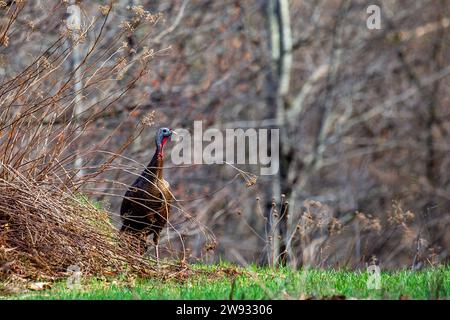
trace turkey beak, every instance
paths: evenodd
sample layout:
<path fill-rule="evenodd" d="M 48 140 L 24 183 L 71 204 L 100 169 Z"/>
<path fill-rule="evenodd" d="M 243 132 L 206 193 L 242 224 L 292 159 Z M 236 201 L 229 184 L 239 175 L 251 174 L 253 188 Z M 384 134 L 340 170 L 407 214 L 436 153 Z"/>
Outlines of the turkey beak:
<path fill-rule="evenodd" d="M 178 133 L 173 130 L 171 130 L 171 134 L 176 134 L 174 135 L 178 136 Z"/>

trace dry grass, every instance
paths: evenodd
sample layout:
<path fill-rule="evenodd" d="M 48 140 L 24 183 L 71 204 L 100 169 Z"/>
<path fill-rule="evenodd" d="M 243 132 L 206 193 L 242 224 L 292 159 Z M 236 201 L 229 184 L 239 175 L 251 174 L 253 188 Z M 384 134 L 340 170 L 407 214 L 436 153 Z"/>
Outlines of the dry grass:
<path fill-rule="evenodd" d="M 112 136 L 107 136 L 96 145 L 81 143 L 96 121 L 108 115 L 109 107 L 120 100 L 129 89 L 146 73 L 151 55 L 146 47 L 131 60 L 122 44 L 128 35 L 125 30 L 113 39 L 104 39 L 104 30 L 107 25 L 111 7 L 106 5 L 89 25 L 83 25 L 76 36 L 71 30 L 64 30 L 52 44 L 31 60 L 27 67 L 3 78 L 0 88 L 0 277 L 14 275 L 23 278 L 41 278 L 51 279 L 67 276 L 67 268 L 76 264 L 87 275 L 99 276 L 104 275 L 130 274 L 148 276 L 156 273 L 152 260 L 140 256 L 134 240 L 117 232 L 111 223 L 108 213 L 95 207 L 79 195 L 82 187 L 103 172 L 111 168 L 114 161 L 139 132 L 132 132 L 126 141 L 99 163 L 97 154 Z M 26 4 L 16 2 L 4 13 L 9 25 L 0 32 L 3 43 L 10 34 L 19 38 L 25 32 L 17 21 Z M 142 19 L 133 19 L 133 30 L 137 30 L 141 25 L 157 23 L 147 15 Z M 159 276 L 179 270 L 179 266 L 158 269 Z M 79 49 L 88 34 L 91 42 Z M 126 72 L 134 65 L 140 66 L 131 73 Z M 92 93 L 102 91 L 102 99 Z M 97 156 L 95 165 L 90 161 Z"/>
<path fill-rule="evenodd" d="M 288 265 L 294 268 L 334 268 L 363 269 L 373 263 L 380 264 L 383 269 L 389 269 L 408 268 L 414 270 L 447 264 L 446 251 L 434 243 L 426 240 L 429 236 L 429 231 L 437 225 L 441 225 L 435 236 L 441 236 L 448 228 L 450 220 L 446 218 L 424 224 L 420 217 L 408 210 L 399 202 L 393 201 L 391 210 L 385 213 L 371 214 L 356 211 L 339 215 L 329 206 L 316 200 L 305 200 L 299 208 L 292 209 L 282 194 L 281 203 L 277 203 L 273 200 L 270 208 L 264 210 L 261 204 L 261 198 L 257 196 L 254 217 L 259 218 L 251 222 L 249 215 L 243 214 L 239 211 L 236 218 L 247 232 L 255 235 L 260 241 L 261 249 L 258 261 L 272 267 L 282 264 Z M 239 262 L 244 265 L 252 263 L 239 256 Z M 284 218 L 285 225 L 282 224 Z"/>
<path fill-rule="evenodd" d="M 73 195 L 56 190 L 52 190 L 55 186 L 49 186 L 44 183 L 29 180 L 17 175 L 13 182 L 1 181 L 0 186 L 2 191 L 0 197 L 0 259 L 5 267 L 3 273 L 10 272 L 24 277 L 41 278 L 53 278 L 67 275 L 67 268 L 72 265 L 77 265 L 87 275 L 114 275 L 128 272 L 143 275 L 151 275 L 154 271 L 153 265 L 150 260 L 142 258 L 135 247 L 135 242 L 119 234 L 114 227 L 110 224 L 108 214 L 81 200 L 77 200 Z"/>

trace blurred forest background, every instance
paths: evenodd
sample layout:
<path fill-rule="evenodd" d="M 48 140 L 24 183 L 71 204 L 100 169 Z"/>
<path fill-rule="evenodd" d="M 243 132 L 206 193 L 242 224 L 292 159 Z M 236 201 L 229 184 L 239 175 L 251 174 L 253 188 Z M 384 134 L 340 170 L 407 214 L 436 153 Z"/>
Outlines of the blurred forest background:
<path fill-rule="evenodd" d="M 52 132 L 50 141 L 39 140 L 28 149 L 33 131 L 22 131 L 18 144 L 27 152 L 19 159 L 21 164 L 39 158 L 43 163 L 53 157 L 49 145 L 57 146 L 62 133 L 70 143 L 57 154 L 66 173 L 75 167 L 80 190 L 108 210 L 115 225 L 120 226 L 119 206 L 127 186 L 150 160 L 154 151 L 154 135 L 158 127 L 193 129 L 193 120 L 202 120 L 205 128 L 281 128 L 280 170 L 277 176 L 260 176 L 254 186 L 247 187 L 244 179 L 232 168 L 220 165 L 172 166 L 167 155 L 165 174 L 178 201 L 173 205 L 171 222 L 161 237 L 166 256 L 188 255 L 191 261 L 213 262 L 222 259 L 242 264 L 283 262 L 296 266 L 332 266 L 363 267 L 375 259 L 385 268 L 404 267 L 419 268 L 449 261 L 450 254 L 450 2 L 446 0 L 390 0 L 386 1 L 344 0 L 222 0 L 125 0 L 107 1 L 0 1 L 0 41 L 1 123 L 0 140 L 4 149 L 8 137 L 17 133 L 12 126 L 17 115 L 29 114 L 40 120 L 33 125 Z M 366 8 L 372 4 L 381 6 L 381 30 L 368 30 Z M 67 18 L 79 14 L 80 27 L 67 32 Z M 28 83 L 17 81 L 19 74 L 46 74 Z M 257 166 L 238 166 L 241 170 L 258 175 Z M 70 4 L 79 5 L 80 13 L 66 13 Z M 10 96 L 18 87 L 24 90 L 20 100 Z M 2 151 L 2 163 L 11 162 L 12 156 Z"/>

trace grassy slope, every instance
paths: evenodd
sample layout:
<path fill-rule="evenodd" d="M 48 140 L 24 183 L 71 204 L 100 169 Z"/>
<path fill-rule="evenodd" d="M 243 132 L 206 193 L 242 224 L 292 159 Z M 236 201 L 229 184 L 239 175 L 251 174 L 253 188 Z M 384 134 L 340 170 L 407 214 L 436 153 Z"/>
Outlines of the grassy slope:
<path fill-rule="evenodd" d="M 83 281 L 81 290 L 69 290 L 64 282 L 53 285 L 52 289 L 19 295 L 7 298 L 32 299 L 231 299 L 291 299 L 343 295 L 348 298 L 397 299 L 402 295 L 413 299 L 450 298 L 450 266 L 420 271 L 406 271 L 386 272 L 382 273 L 382 290 L 368 290 L 366 285 L 367 273 L 363 272 L 327 270 L 294 271 L 287 269 L 274 270 L 252 267 L 245 269 L 236 269 L 244 272 L 233 281 L 233 276 L 228 276 L 224 273 L 220 276 L 210 277 L 216 273 L 224 267 L 214 266 L 196 266 L 197 269 L 209 272 L 209 276 L 205 274 L 194 275 L 183 281 L 175 280 L 164 281 L 158 280 L 138 280 L 133 283 L 118 281 L 103 281 L 97 280 Z"/>

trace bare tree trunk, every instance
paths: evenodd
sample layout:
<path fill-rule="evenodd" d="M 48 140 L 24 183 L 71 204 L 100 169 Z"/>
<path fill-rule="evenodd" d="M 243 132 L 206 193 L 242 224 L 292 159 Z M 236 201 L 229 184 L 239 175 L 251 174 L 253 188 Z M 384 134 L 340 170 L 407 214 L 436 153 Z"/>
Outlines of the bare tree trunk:
<path fill-rule="evenodd" d="M 137 47 L 136 38 L 133 32 L 126 36 L 128 49 L 127 55 L 130 62 L 134 58 L 137 52 Z M 143 134 L 137 136 L 134 140 L 132 144 L 132 149 L 133 155 L 142 152 L 143 150 L 142 146 Z M 123 6 L 126 10 L 129 6 L 128 15 L 128 20 L 132 22 L 133 14 L 132 8 L 136 5 L 136 0 L 123 0 Z M 131 73 L 135 70 L 136 66 L 134 65 L 127 71 Z M 133 103 L 134 105 L 134 100 Z"/>
<path fill-rule="evenodd" d="M 288 0 L 269 0 L 267 11 L 270 32 L 272 60 L 272 73 L 269 79 L 270 83 L 268 87 L 272 90 L 269 94 L 270 97 L 268 102 L 270 108 L 275 108 L 275 115 L 277 126 L 280 130 L 280 149 L 279 170 L 278 174 L 273 177 L 272 188 L 273 197 L 279 205 L 277 221 L 278 225 L 273 231 L 273 254 L 275 258 L 274 264 L 278 263 L 286 264 L 287 260 L 287 251 L 286 244 L 288 240 L 287 229 L 288 217 L 284 199 L 288 199 L 291 192 L 287 180 L 287 175 L 291 161 L 292 148 L 289 139 L 286 128 L 286 113 L 288 97 L 290 86 L 290 80 L 292 61 L 292 39 Z"/>
<path fill-rule="evenodd" d="M 76 28 L 71 30 L 72 34 L 71 40 L 72 52 L 70 57 L 70 61 L 72 72 L 74 72 L 73 79 L 73 86 L 74 100 L 73 115 L 74 123 L 77 128 L 75 135 L 76 137 L 80 135 L 81 131 L 80 120 L 81 116 L 84 111 L 82 103 L 82 89 L 83 89 L 81 69 L 80 64 L 82 60 L 79 41 L 80 34 L 81 30 Z M 76 147 L 74 151 L 76 155 L 75 163 L 75 167 L 78 171 L 76 176 L 83 176 L 84 173 L 82 168 L 83 166 L 83 158 L 79 154 L 79 148 Z M 76 21 L 81 21 L 80 10 L 74 10 L 70 13 Z M 70 0 L 69 5 L 76 5 L 76 0 Z"/>

